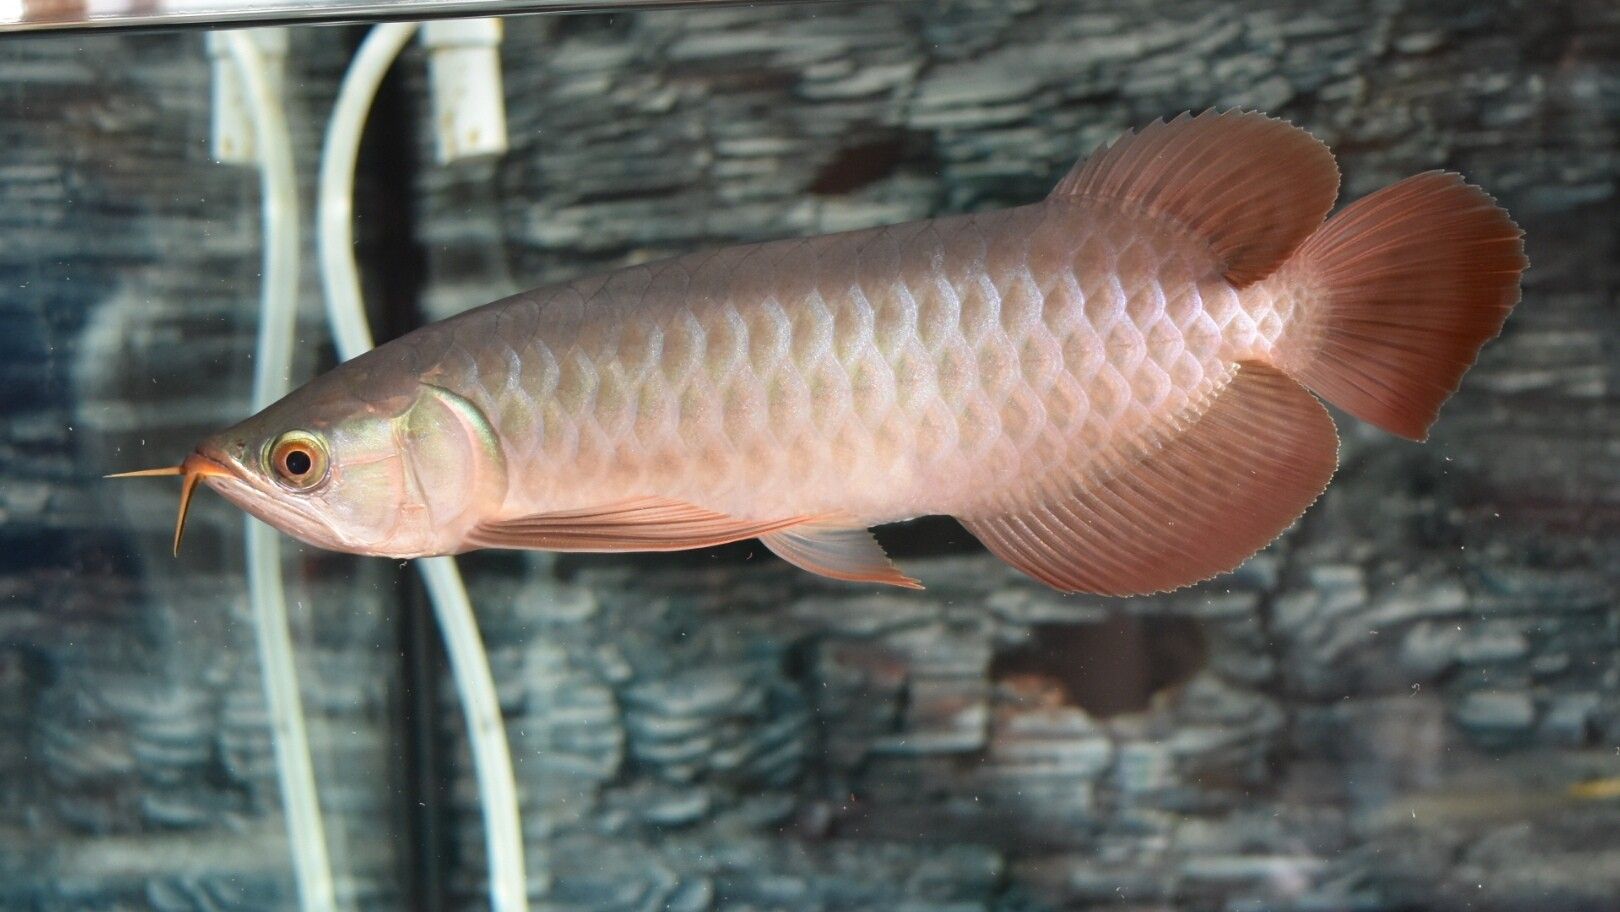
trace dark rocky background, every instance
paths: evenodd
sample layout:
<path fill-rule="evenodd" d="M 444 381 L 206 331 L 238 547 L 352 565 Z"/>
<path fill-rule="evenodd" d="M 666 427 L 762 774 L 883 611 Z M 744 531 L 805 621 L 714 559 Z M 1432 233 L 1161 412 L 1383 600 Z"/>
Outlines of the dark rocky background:
<path fill-rule="evenodd" d="M 1021 203 L 1039 197 L 1076 156 L 1128 126 L 1210 104 L 1259 107 L 1306 125 L 1339 153 L 1348 199 L 1427 167 L 1458 168 L 1499 197 L 1527 230 L 1526 299 L 1421 447 L 1346 420 L 1339 480 L 1294 531 L 1235 575 L 1174 596 L 1124 601 L 1056 597 L 988 558 L 948 521 L 882 531 L 925 594 L 877 592 L 812 579 L 749 547 L 656 558 L 479 556 L 465 561 L 510 722 L 533 866 L 553 883 L 536 907 L 559 910 L 992 911 L 1122 909 L 1609 910 L 1620 904 L 1620 227 L 1620 8 L 1600 2 L 975 2 L 948 0 L 512 20 L 504 53 L 513 151 L 496 163 L 434 166 L 414 48 L 364 178 L 361 218 L 385 320 L 439 316 L 542 281 L 694 248 Z M 207 64 L 198 35 L 0 40 L 0 770 L 0 909 L 256 909 L 289 907 L 293 897 L 240 567 L 240 519 L 215 499 L 202 499 L 184 558 L 165 556 L 174 491 L 158 482 L 109 488 L 101 472 L 173 460 L 199 429 L 233 419 L 245 405 L 258 277 L 257 176 L 209 162 Z M 460 726 L 447 686 L 424 712 L 407 712 L 417 598 L 394 566 L 293 550 L 297 628 L 334 851 L 362 907 L 480 908 L 482 841 Z M 351 31 L 298 31 L 292 105 L 306 179 Z M 310 280 L 303 371 L 330 361 Z"/>

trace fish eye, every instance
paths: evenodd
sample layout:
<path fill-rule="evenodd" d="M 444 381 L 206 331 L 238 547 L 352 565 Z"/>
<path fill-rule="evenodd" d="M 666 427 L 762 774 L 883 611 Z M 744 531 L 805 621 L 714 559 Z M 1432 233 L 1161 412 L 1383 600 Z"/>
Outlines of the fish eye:
<path fill-rule="evenodd" d="M 328 467 L 327 453 L 324 443 L 316 436 L 304 431 L 289 431 L 277 437 L 268 452 L 269 468 L 284 486 L 297 490 L 307 490 L 317 485 L 326 478 Z"/>

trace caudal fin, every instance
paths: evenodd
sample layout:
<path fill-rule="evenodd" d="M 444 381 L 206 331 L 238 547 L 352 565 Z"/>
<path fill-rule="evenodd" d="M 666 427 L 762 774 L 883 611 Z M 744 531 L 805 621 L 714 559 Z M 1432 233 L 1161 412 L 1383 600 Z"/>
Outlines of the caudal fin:
<path fill-rule="evenodd" d="M 1456 389 L 1484 343 L 1497 335 L 1520 294 L 1520 276 L 1526 265 L 1521 230 L 1490 196 L 1453 173 L 1435 171 L 1414 176 L 1361 199 L 1334 217 L 1306 240 L 1282 272 L 1308 290 L 1307 311 L 1279 346 L 1278 365 L 1322 397 L 1360 418 L 1405 438 L 1423 440 L 1442 405 Z"/>

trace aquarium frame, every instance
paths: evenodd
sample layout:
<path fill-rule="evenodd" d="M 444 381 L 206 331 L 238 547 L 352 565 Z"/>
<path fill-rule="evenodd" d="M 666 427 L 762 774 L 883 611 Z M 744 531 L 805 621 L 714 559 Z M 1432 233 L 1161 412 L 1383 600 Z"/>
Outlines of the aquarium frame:
<path fill-rule="evenodd" d="M 502 16 L 517 14 L 595 12 L 739 5 L 749 0 L 0 0 L 0 34 L 75 31 L 229 27 L 234 28 L 269 25 Z M 828 0 L 767 0 L 774 4 L 824 2 Z"/>

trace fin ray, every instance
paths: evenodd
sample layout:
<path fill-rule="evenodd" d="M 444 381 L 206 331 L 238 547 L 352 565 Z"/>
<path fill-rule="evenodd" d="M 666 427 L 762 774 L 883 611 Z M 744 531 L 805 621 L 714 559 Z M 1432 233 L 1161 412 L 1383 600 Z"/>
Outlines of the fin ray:
<path fill-rule="evenodd" d="M 924 588 L 918 581 L 901 573 L 893 564 L 869 530 L 852 520 L 830 518 L 803 523 L 759 536 L 762 542 L 780 558 L 807 571 L 831 578 L 859 582 L 872 582 L 914 589 Z"/>
<path fill-rule="evenodd" d="M 1081 478 L 1061 477 L 1002 514 L 961 518 L 965 526 L 998 556 L 1055 589 L 1130 596 L 1177 588 L 1231 570 L 1285 530 L 1323 490 L 1337 465 L 1337 436 L 1327 411 L 1302 387 L 1271 366 L 1245 361 L 1205 409 L 1187 423 L 1166 428 L 1161 441 L 1109 470 Z"/>
<path fill-rule="evenodd" d="M 715 546 L 756 537 L 803 522 L 813 517 L 790 517 L 772 520 L 746 520 L 711 511 L 677 499 L 658 497 L 639 497 L 591 508 L 545 513 L 479 524 L 467 535 L 466 546 L 578 552 L 671 551 Z"/>
<path fill-rule="evenodd" d="M 1526 266 L 1521 231 L 1491 197 L 1453 173 L 1432 171 L 1401 181 L 1347 206 L 1304 244 L 1283 272 L 1312 291 L 1307 313 L 1279 344 L 1277 363 L 1322 397 L 1358 417 L 1403 437 L 1422 439 L 1484 344 L 1498 333 L 1520 296 L 1520 274 Z"/>
<path fill-rule="evenodd" d="M 1136 132 L 1126 134 L 1076 167 L 1052 191 L 1050 199 L 1109 199 L 1168 220 L 1206 241 L 1228 280 L 1241 288 L 1270 274 L 1321 225 L 1337 196 L 1339 173 L 1331 151 L 1305 130 L 1256 112 L 1209 110 L 1195 116 L 1185 113 L 1166 123 L 1162 119 Z"/>

